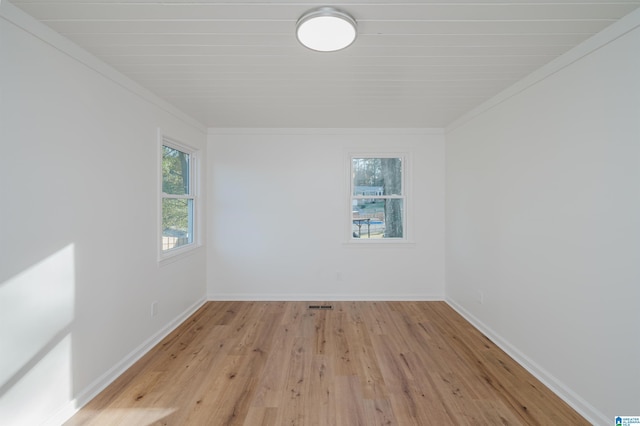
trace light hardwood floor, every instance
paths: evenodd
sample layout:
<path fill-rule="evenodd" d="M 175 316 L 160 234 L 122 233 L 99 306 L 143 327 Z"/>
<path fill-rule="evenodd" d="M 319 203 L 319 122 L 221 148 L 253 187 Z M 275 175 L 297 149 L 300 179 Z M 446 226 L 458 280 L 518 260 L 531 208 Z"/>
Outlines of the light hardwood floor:
<path fill-rule="evenodd" d="M 335 309 L 328 311 L 309 310 L 307 302 L 209 302 L 100 394 L 69 421 L 68 425 L 343 425 L 347 426 L 366 425 L 578 425 L 589 424 L 585 420 L 466 321 L 444 302 L 331 302 Z"/>

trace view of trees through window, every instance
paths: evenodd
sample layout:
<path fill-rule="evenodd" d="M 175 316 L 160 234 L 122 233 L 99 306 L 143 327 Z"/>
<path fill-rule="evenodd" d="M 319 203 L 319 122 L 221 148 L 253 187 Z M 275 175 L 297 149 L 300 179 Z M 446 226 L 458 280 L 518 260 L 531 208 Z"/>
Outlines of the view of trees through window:
<path fill-rule="evenodd" d="M 194 200 L 191 179 L 191 155 L 169 146 L 163 145 L 162 170 L 162 250 L 164 251 L 179 247 L 193 242 L 193 206 Z"/>
<path fill-rule="evenodd" d="M 405 197 L 402 178 L 403 172 L 402 157 L 377 157 L 373 158 L 352 158 L 352 238 L 404 238 L 404 207 Z"/>

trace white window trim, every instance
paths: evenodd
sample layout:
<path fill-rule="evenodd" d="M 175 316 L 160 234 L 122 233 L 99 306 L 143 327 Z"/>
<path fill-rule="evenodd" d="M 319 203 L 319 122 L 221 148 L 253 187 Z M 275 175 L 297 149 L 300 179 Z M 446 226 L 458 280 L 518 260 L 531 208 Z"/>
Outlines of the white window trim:
<path fill-rule="evenodd" d="M 202 246 L 201 229 L 201 217 L 200 174 L 199 165 L 200 159 L 198 150 L 175 139 L 164 135 L 161 129 L 158 129 L 157 158 L 156 165 L 158 172 L 157 183 L 158 181 L 157 228 L 157 236 L 156 245 L 158 262 L 160 266 L 173 262 L 190 254 L 197 249 Z M 186 153 L 190 155 L 190 185 L 192 190 L 193 208 L 193 242 L 173 249 L 162 251 L 162 235 L 163 231 L 162 226 L 162 202 L 164 198 L 185 198 L 183 197 L 173 197 L 168 194 L 164 194 L 162 185 L 163 181 L 162 169 L 163 151 L 163 146 L 168 146 Z"/>
<path fill-rule="evenodd" d="M 405 247 L 410 246 L 415 244 L 413 240 L 413 234 L 412 189 L 412 159 L 413 155 L 412 150 L 407 149 L 389 151 L 385 150 L 368 151 L 356 150 L 350 150 L 345 154 L 346 159 L 345 172 L 346 176 L 345 207 L 345 225 L 344 234 L 345 240 L 343 244 L 347 246 L 358 246 L 362 247 L 383 246 L 387 247 L 396 245 Z M 404 218 L 403 238 L 353 238 L 352 234 L 353 212 L 352 199 L 367 199 L 372 198 L 403 199 L 404 211 Z M 353 196 L 352 160 L 355 158 L 401 158 L 403 166 L 402 173 L 402 180 L 403 196 L 398 196 L 389 195 L 387 196 Z"/>

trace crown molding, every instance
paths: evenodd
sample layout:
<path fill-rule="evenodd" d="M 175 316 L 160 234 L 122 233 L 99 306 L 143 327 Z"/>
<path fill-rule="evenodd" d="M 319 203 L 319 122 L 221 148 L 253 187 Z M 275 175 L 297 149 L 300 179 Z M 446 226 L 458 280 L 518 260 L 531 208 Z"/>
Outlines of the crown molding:
<path fill-rule="evenodd" d="M 444 129 L 440 128 L 209 128 L 207 133 L 210 135 L 444 135 Z"/>

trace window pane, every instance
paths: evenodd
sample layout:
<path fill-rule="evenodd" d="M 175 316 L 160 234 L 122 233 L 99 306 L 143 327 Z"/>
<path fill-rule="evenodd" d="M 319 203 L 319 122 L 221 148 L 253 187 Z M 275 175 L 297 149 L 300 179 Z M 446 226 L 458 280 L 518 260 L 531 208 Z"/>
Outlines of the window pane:
<path fill-rule="evenodd" d="M 190 194 L 189 167 L 190 155 L 176 149 L 167 146 L 163 146 L 163 151 L 162 172 L 163 176 L 162 189 L 164 193 L 174 195 L 181 195 Z"/>
<path fill-rule="evenodd" d="M 403 238 L 404 234 L 403 213 L 403 199 L 353 199 L 352 238 Z"/>
<path fill-rule="evenodd" d="M 402 158 L 352 158 L 353 195 L 367 196 L 386 195 L 402 195 Z"/>
<path fill-rule="evenodd" d="M 193 242 L 193 199 L 162 199 L 162 250 L 164 251 L 179 247 Z"/>

